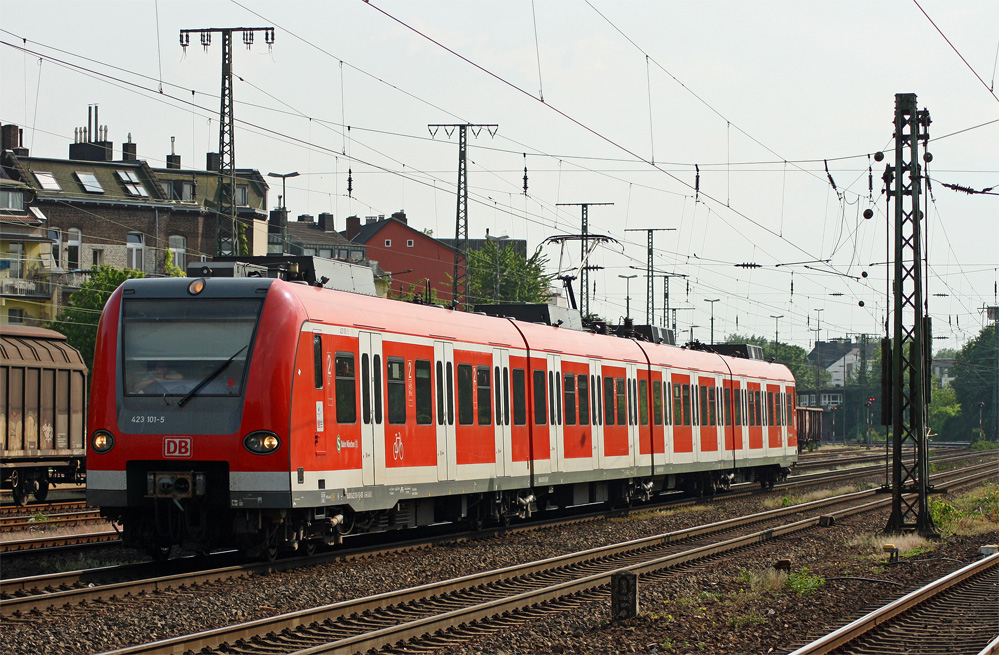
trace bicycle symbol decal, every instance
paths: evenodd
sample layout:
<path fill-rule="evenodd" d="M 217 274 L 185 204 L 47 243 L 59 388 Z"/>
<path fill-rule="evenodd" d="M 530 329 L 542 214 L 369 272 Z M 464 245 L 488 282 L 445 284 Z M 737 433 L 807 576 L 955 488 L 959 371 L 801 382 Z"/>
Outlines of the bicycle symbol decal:
<path fill-rule="evenodd" d="M 400 433 L 395 434 L 395 441 L 393 445 L 393 460 L 404 460 L 404 448 L 401 437 Z"/>

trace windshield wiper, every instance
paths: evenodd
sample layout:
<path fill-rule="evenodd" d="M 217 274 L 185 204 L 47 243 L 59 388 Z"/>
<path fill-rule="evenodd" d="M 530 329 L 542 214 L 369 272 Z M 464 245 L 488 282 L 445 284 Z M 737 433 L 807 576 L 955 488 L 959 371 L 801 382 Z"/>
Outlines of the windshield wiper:
<path fill-rule="evenodd" d="M 213 380 L 240 354 L 248 347 L 244 346 L 231 356 L 214 370 L 200 382 L 183 398 L 178 403 L 178 407 L 182 407 L 207 384 Z"/>

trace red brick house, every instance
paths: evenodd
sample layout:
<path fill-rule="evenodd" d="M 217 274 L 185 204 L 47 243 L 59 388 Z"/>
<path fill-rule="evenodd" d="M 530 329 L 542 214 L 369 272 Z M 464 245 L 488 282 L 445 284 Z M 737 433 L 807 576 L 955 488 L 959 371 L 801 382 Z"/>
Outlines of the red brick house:
<path fill-rule="evenodd" d="M 444 304 L 450 303 L 452 298 L 452 278 L 454 266 L 454 251 L 451 247 L 424 233 L 409 226 L 405 212 L 400 210 L 389 217 L 368 217 L 362 226 L 360 217 L 351 216 L 346 219 L 345 237 L 355 243 L 365 244 L 367 251 L 367 257 L 392 276 L 390 295 L 404 294 L 409 292 L 424 293 L 428 282 L 435 291 L 438 301 Z"/>

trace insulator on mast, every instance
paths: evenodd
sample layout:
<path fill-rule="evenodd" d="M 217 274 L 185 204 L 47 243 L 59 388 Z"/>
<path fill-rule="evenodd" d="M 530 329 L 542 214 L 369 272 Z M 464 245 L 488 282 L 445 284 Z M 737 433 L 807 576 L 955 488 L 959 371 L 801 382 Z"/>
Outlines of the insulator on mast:
<path fill-rule="evenodd" d="M 352 197 L 352 171 L 349 167 L 348 172 L 347 189 L 348 193 L 348 197 Z"/>

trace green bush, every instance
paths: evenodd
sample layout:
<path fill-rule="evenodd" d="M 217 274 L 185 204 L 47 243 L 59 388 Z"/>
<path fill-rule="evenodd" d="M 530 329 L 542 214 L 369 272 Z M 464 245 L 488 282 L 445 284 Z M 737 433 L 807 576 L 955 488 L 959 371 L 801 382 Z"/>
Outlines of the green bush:
<path fill-rule="evenodd" d="M 800 595 L 812 595 L 819 587 L 823 586 L 825 581 L 823 577 L 811 574 L 810 570 L 806 567 L 802 567 L 800 571 L 788 574 L 787 583 L 791 590 Z"/>

